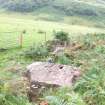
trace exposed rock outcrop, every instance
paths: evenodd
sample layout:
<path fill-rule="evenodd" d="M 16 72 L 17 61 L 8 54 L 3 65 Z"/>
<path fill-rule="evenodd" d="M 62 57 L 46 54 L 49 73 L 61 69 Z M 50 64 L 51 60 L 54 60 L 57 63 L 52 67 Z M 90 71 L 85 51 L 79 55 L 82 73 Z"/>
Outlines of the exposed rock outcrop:
<path fill-rule="evenodd" d="M 28 66 L 27 67 L 27 77 L 29 81 L 30 84 L 28 94 L 30 98 L 30 101 L 34 101 L 32 100 L 36 98 L 34 97 L 37 97 L 41 92 L 42 91 L 45 89 L 49 88 L 64 87 L 68 87 L 72 86 L 75 81 L 79 76 L 80 78 L 80 74 L 81 74 L 79 69 L 78 68 L 67 65 L 56 64 L 52 63 L 44 62 L 36 62 Z"/>

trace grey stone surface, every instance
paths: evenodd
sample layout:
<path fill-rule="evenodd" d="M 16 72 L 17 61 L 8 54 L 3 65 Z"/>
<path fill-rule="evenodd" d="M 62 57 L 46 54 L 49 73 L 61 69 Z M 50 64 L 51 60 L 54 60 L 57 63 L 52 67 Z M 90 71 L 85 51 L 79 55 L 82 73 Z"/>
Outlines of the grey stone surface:
<path fill-rule="evenodd" d="M 62 86 L 70 86 L 72 85 L 74 80 L 80 76 L 80 70 L 78 68 L 66 65 L 57 64 L 45 62 L 36 62 L 28 66 L 27 67 L 28 72 L 26 73 L 28 73 L 28 77 L 31 83 L 32 82 L 38 82 L 48 84 Z"/>
<path fill-rule="evenodd" d="M 29 81 L 28 91 L 26 92 L 29 94 L 27 94 L 29 98 L 29 100 L 34 102 L 35 101 L 40 97 L 43 92 L 50 88 L 55 89 L 59 87 L 68 87 L 72 86 L 75 81 L 79 78 L 81 74 L 79 69 L 78 68 L 66 65 L 57 64 L 45 62 L 36 62 L 28 66 L 27 67 L 27 71 L 26 75 Z"/>

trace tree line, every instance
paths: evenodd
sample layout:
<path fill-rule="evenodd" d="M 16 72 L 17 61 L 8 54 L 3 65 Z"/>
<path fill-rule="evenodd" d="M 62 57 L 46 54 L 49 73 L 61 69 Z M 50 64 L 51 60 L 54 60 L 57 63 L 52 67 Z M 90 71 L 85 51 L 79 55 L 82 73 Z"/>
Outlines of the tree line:
<path fill-rule="evenodd" d="M 65 1 L 61 2 L 57 0 L 0 0 L 0 6 L 4 8 L 5 8 L 10 11 L 25 12 L 31 12 L 37 10 L 35 9 L 39 9 L 45 7 L 47 8 L 49 6 L 53 8 L 51 9 L 56 9 L 56 10 L 61 12 L 61 11 L 65 13 L 65 15 L 72 16 L 78 15 L 81 16 L 92 16 L 96 17 L 97 16 L 101 16 L 101 17 L 105 16 L 105 10 L 104 10 L 105 8 L 97 8 L 97 7 L 93 5 L 89 5 L 85 3 L 84 4 L 76 2 L 74 2 L 71 0 L 68 2 Z"/>

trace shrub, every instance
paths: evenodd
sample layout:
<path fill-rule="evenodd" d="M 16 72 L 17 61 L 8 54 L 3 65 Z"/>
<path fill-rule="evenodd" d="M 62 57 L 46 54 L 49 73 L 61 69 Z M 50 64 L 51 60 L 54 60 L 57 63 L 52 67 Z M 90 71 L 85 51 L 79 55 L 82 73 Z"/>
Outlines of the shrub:
<path fill-rule="evenodd" d="M 93 67 L 91 67 L 89 71 L 85 74 L 84 75 L 76 84 L 74 90 L 77 91 L 82 95 L 83 95 L 84 98 L 86 102 L 90 105 L 105 105 L 105 84 L 104 79 L 105 81 L 105 75 L 104 71 L 105 69 L 102 67 L 96 64 L 94 64 Z"/>
<path fill-rule="evenodd" d="M 101 54 L 105 54 L 105 45 L 101 46 L 103 45 L 99 46 L 98 46 L 95 48 L 96 52 L 100 53 Z"/>
<path fill-rule="evenodd" d="M 42 58 L 48 56 L 49 53 L 48 52 L 47 48 L 44 46 L 39 45 L 39 46 L 32 47 L 24 52 L 25 57 L 36 59 L 38 58 Z"/>
<path fill-rule="evenodd" d="M 48 101 L 49 105 L 86 105 L 83 101 L 81 97 L 82 96 L 80 96 L 77 94 L 71 91 L 70 89 L 66 88 L 61 88 L 55 92 L 50 93 L 50 95 L 47 95 L 43 98 Z"/>
<path fill-rule="evenodd" d="M 66 64 L 66 65 L 71 63 L 71 60 L 68 58 L 70 57 L 68 57 L 64 54 L 62 55 L 61 55 L 57 57 L 57 61 L 55 61 L 61 64 Z"/>
<path fill-rule="evenodd" d="M 54 32 L 55 39 L 60 40 L 62 42 L 66 41 L 67 43 L 69 40 L 68 34 L 69 36 L 69 34 L 65 32 L 61 31 L 57 31 L 59 32 Z"/>
<path fill-rule="evenodd" d="M 96 43 L 94 36 L 90 35 L 92 34 L 88 34 L 83 37 L 76 37 L 79 39 L 77 39 L 79 43 L 83 44 L 82 45 L 82 46 L 81 50 L 82 49 L 88 50 L 91 49 L 95 47 L 95 41 Z"/>
<path fill-rule="evenodd" d="M 31 103 L 29 103 L 27 99 L 23 97 L 19 96 L 15 96 L 11 94 L 1 94 L 0 92 L 0 105 L 31 105 Z"/>
<path fill-rule="evenodd" d="M 31 103 L 29 103 L 28 99 L 26 97 L 22 96 L 15 95 L 10 92 L 7 85 L 2 81 L 0 81 L 0 105 L 31 105 Z"/>

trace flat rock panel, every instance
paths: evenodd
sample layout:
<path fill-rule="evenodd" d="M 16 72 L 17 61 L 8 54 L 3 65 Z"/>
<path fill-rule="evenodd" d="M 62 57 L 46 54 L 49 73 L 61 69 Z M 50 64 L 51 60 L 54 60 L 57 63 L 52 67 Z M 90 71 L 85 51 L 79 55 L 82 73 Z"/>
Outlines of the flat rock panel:
<path fill-rule="evenodd" d="M 66 65 L 57 64 L 45 62 L 36 62 L 28 66 L 27 67 L 28 73 L 30 82 L 36 82 L 34 81 L 39 82 L 53 85 L 64 86 L 70 86 L 72 85 L 74 80 L 80 76 L 80 70 L 78 68 Z"/>

